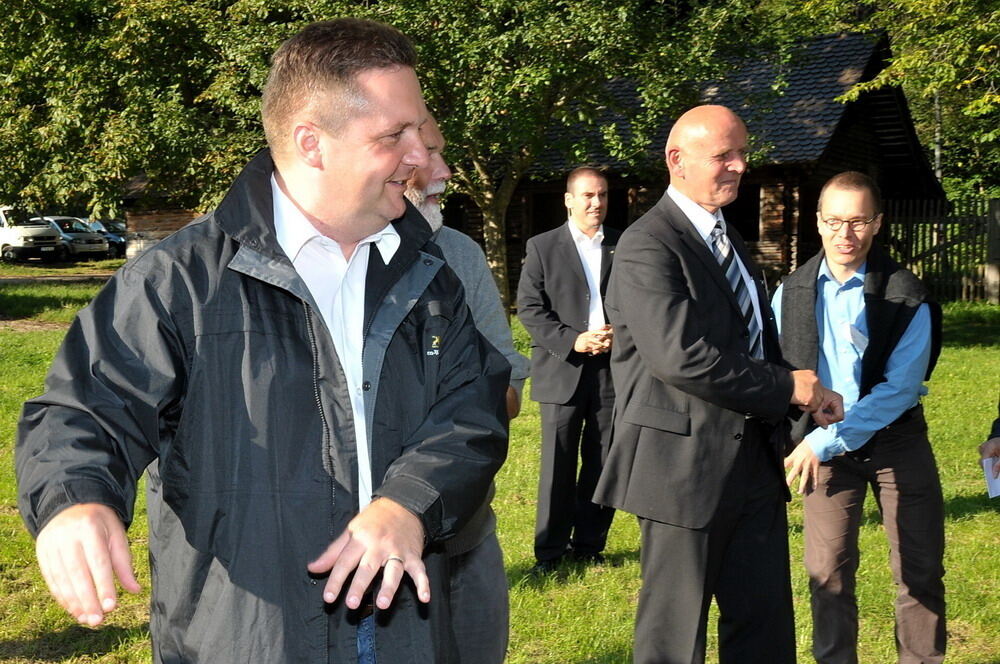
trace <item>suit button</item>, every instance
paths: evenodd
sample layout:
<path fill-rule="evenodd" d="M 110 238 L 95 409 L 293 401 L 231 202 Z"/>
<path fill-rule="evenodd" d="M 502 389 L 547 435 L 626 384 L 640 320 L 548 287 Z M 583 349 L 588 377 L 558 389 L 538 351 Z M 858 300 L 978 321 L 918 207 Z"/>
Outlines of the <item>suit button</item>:
<path fill-rule="evenodd" d="M 736 433 L 734 436 L 735 440 L 741 440 L 743 436 L 742 433 Z"/>
<path fill-rule="evenodd" d="M 364 381 L 362 385 L 362 389 L 365 391 L 369 391 L 371 388 L 371 383 L 368 381 Z"/>

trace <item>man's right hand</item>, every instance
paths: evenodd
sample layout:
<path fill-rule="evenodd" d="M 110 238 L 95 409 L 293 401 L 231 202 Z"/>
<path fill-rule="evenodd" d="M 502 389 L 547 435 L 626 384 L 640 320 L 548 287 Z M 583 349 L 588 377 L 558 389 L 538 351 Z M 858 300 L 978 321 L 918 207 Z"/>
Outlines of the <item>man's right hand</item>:
<path fill-rule="evenodd" d="M 811 413 L 814 420 L 818 426 L 825 428 L 830 424 L 844 420 L 843 397 L 838 393 L 823 386 L 814 371 L 808 370 L 797 370 L 791 372 L 794 383 L 793 393 L 791 399 L 791 403 L 798 406 L 804 411 Z"/>
<path fill-rule="evenodd" d="M 596 355 L 608 352 L 610 350 L 613 336 L 613 332 L 610 326 L 608 325 L 601 329 L 590 330 L 580 333 L 577 338 L 574 344 L 574 350 L 580 353 L 592 355 Z"/>
<path fill-rule="evenodd" d="M 988 440 L 980 445 L 979 450 L 981 459 L 993 458 L 994 462 L 992 467 L 994 479 L 1000 477 L 1000 437 L 996 437 Z"/>
<path fill-rule="evenodd" d="M 106 613 L 117 607 L 117 595 L 114 580 L 116 576 L 124 589 L 135 594 L 141 589 L 132 570 L 130 550 L 124 527 L 116 512 L 108 506 L 94 503 L 82 503 L 65 509 L 50 520 L 38 535 L 36 542 L 36 553 L 41 571 L 51 593 L 58 603 L 81 624 L 96 626 L 102 622 Z"/>

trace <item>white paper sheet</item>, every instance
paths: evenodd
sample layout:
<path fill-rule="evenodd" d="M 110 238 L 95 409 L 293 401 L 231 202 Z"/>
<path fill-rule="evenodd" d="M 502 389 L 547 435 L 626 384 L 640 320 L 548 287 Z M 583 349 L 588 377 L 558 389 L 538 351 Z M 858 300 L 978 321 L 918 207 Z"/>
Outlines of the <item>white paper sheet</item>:
<path fill-rule="evenodd" d="M 981 459 L 989 497 L 994 498 L 1000 495 L 1000 478 L 995 478 L 993 474 L 993 466 L 996 458 L 990 457 L 991 458 Z"/>

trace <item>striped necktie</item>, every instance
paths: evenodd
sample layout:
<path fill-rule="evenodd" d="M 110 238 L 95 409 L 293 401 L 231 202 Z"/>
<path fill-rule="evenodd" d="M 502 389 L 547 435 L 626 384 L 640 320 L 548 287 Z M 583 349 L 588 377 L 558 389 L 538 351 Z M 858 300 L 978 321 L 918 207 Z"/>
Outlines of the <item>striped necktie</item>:
<path fill-rule="evenodd" d="M 752 301 L 748 287 L 743 277 L 738 263 L 735 259 L 735 253 L 722 225 L 724 221 L 718 220 L 711 233 L 713 254 L 721 266 L 738 302 L 749 336 L 749 348 L 751 356 L 758 359 L 763 359 L 760 328 L 755 315 Z"/>

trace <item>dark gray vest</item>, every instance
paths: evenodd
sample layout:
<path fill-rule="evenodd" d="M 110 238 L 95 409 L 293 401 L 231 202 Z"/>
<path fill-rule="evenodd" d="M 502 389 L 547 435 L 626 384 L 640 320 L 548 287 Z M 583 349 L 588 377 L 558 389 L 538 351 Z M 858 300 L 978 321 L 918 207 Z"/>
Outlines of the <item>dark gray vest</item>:
<path fill-rule="evenodd" d="M 922 282 L 912 273 L 891 259 L 879 243 L 873 243 L 867 258 L 867 270 L 864 285 L 865 314 L 869 337 L 868 346 L 863 354 L 859 398 L 868 394 L 876 384 L 885 381 L 885 369 L 888 359 L 922 303 L 929 304 L 931 319 L 931 354 L 925 379 L 929 379 L 941 350 L 941 308 L 931 298 Z M 821 251 L 783 281 L 781 307 L 781 347 L 785 360 L 795 368 L 817 370 L 819 355 L 818 321 L 816 317 L 817 277 L 825 254 Z M 799 413 L 792 425 L 792 440 L 797 444 L 815 426 L 809 414 Z"/>

